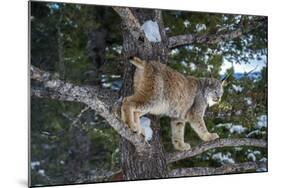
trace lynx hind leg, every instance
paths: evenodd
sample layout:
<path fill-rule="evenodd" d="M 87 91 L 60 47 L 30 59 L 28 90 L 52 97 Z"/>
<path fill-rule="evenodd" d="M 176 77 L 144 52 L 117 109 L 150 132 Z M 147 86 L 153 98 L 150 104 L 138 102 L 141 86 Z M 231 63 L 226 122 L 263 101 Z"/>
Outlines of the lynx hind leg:
<path fill-rule="evenodd" d="M 172 141 L 173 145 L 176 150 L 185 151 L 190 149 L 191 148 L 190 144 L 184 142 L 184 135 L 185 123 L 181 121 L 173 120 L 171 122 L 172 137 Z"/>
<path fill-rule="evenodd" d="M 133 99 L 134 99 L 132 95 L 131 97 L 128 97 L 124 98 L 121 108 L 121 117 L 122 121 L 128 125 L 128 126 L 132 131 L 137 133 L 140 134 L 140 126 L 138 118 L 135 116 L 139 114 L 137 113 L 136 115 L 135 112 L 137 111 L 136 106 L 136 104 Z M 136 120 L 138 121 L 135 121 Z"/>
<path fill-rule="evenodd" d="M 137 128 L 137 133 L 140 134 L 142 133 L 140 121 L 141 112 L 139 111 L 134 111 L 134 122 Z"/>
<path fill-rule="evenodd" d="M 216 133 L 210 133 L 207 129 L 203 119 L 198 119 L 200 120 L 194 120 L 190 121 L 190 124 L 192 128 L 203 141 L 209 141 L 214 140 L 219 138 L 218 134 Z"/>

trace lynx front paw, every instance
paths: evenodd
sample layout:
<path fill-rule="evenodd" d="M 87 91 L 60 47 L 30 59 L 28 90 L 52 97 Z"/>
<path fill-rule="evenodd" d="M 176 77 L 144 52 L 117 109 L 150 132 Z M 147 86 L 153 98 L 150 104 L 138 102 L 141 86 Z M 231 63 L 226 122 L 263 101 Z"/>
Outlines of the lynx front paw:
<path fill-rule="evenodd" d="M 211 141 L 219 138 L 219 135 L 216 133 L 207 133 L 209 134 L 205 134 L 202 138 L 203 141 Z"/>
<path fill-rule="evenodd" d="M 182 142 L 178 142 L 177 140 L 174 140 L 173 143 L 175 149 L 181 151 L 186 151 L 191 149 L 191 148 L 190 144 Z"/>

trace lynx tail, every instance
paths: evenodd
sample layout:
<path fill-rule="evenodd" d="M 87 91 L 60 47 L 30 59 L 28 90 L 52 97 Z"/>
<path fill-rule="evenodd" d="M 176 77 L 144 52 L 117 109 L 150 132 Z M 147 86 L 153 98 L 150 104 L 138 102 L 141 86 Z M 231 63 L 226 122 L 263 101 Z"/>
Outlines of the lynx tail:
<path fill-rule="evenodd" d="M 145 61 L 143 61 L 140 59 L 136 57 L 134 57 L 130 60 L 130 64 L 131 63 L 137 67 L 137 68 L 144 69 L 145 63 Z"/>

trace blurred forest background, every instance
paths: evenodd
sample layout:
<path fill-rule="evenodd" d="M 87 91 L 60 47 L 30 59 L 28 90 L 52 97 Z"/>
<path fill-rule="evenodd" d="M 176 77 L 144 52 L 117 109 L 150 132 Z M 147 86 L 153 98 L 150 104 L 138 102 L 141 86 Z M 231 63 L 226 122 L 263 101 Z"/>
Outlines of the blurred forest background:
<path fill-rule="evenodd" d="M 44 70 L 58 74 L 61 79 L 79 85 L 96 85 L 118 92 L 122 86 L 124 63 L 122 59 L 122 44 L 121 19 L 111 7 L 70 4 L 37 2 L 32 2 L 30 19 L 31 27 L 31 64 Z M 108 176 L 107 172 L 117 172 L 120 168 L 120 156 L 119 135 L 109 126 L 105 120 L 84 104 L 72 102 L 66 102 L 31 96 L 31 171 L 32 185 L 41 185 L 58 184 L 78 182 L 81 177 L 96 177 L 84 181 L 93 182 L 121 180 L 118 175 Z M 227 73 L 231 73 L 221 102 L 207 110 L 205 120 L 209 131 L 218 133 L 221 138 L 256 138 L 267 139 L 267 25 L 265 24 L 238 38 L 219 44 L 199 44 L 185 45 L 171 50 L 168 65 L 185 75 L 192 75 L 200 77 L 212 77 L 221 78 Z M 236 27 L 240 22 L 242 15 L 237 15 L 164 10 L 163 17 L 167 36 L 172 36 L 187 33 L 205 34 L 210 33 L 223 33 Z M 200 155 L 170 164 L 171 168 L 182 167 L 211 166 L 215 167 L 223 164 L 236 163 L 248 161 L 267 161 L 267 148 L 239 147 L 229 148 L 213 149 Z M 161 129 L 162 141 L 166 151 L 173 151 L 170 136 L 170 119 L 166 117 L 161 117 Z M 193 147 L 202 142 L 188 125 L 185 136 Z M 243 16 L 243 23 L 246 28 L 248 21 L 268 18 L 256 16 Z M 37 82 L 31 81 L 31 87 L 36 86 Z M 265 171 L 268 169 L 261 168 L 256 171 Z"/>

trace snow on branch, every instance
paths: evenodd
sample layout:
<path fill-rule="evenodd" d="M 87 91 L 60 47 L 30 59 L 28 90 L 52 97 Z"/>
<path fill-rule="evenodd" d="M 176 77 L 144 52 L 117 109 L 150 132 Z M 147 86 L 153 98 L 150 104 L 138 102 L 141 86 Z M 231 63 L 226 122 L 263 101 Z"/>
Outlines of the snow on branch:
<path fill-rule="evenodd" d="M 255 22 L 251 21 L 246 28 L 243 28 L 243 24 L 241 22 L 239 25 L 235 30 L 225 33 L 220 34 L 204 35 L 190 34 L 186 34 L 175 36 L 170 37 L 168 46 L 170 49 L 185 45 L 196 43 L 215 44 L 220 43 L 234 39 L 242 36 L 243 35 L 256 28 L 263 24 L 264 20 L 259 20 Z"/>
<path fill-rule="evenodd" d="M 137 18 L 133 15 L 132 11 L 128 8 L 122 7 L 114 7 L 112 8 L 116 11 L 123 21 L 128 29 L 135 39 L 138 39 L 140 37 L 141 33 L 141 27 L 139 22 Z"/>
<path fill-rule="evenodd" d="M 168 154 L 167 155 L 167 159 L 168 163 L 171 163 L 180 160 L 198 155 L 208 150 L 216 148 L 229 147 L 247 146 L 260 147 L 264 148 L 267 147 L 267 143 L 265 140 L 259 139 L 239 138 L 229 138 L 225 139 L 219 139 L 212 141 L 203 143 L 195 147 L 190 150 L 181 152 L 176 152 Z"/>
<path fill-rule="evenodd" d="M 223 165 L 223 166 L 215 168 L 216 167 L 199 167 L 187 168 L 183 168 L 175 169 L 169 172 L 169 177 L 195 176 L 214 175 L 232 173 L 239 173 L 248 171 L 252 170 L 267 169 L 267 163 L 265 162 L 243 162 L 245 163 L 231 164 Z"/>
<path fill-rule="evenodd" d="M 161 35 L 160 35 L 158 23 L 156 21 L 148 20 L 149 21 L 145 21 L 144 23 L 141 27 L 141 28 L 144 32 L 147 39 L 151 42 L 161 42 Z"/>
<path fill-rule="evenodd" d="M 40 88 L 32 88 L 30 93 L 34 96 L 42 98 L 46 97 L 57 100 L 64 101 L 68 101 L 84 103 L 94 110 L 107 121 L 112 128 L 116 130 L 119 135 L 123 137 L 129 141 L 135 146 L 138 153 L 142 153 L 148 149 L 149 145 L 145 142 L 144 138 L 138 135 L 131 132 L 124 123 L 119 120 L 114 114 L 111 110 L 112 105 L 117 99 L 116 93 L 114 92 L 96 87 L 82 86 L 78 86 L 68 82 L 60 80 L 57 76 L 48 72 L 39 69 L 32 65 L 31 66 L 31 79 L 35 80 L 40 82 Z"/>

